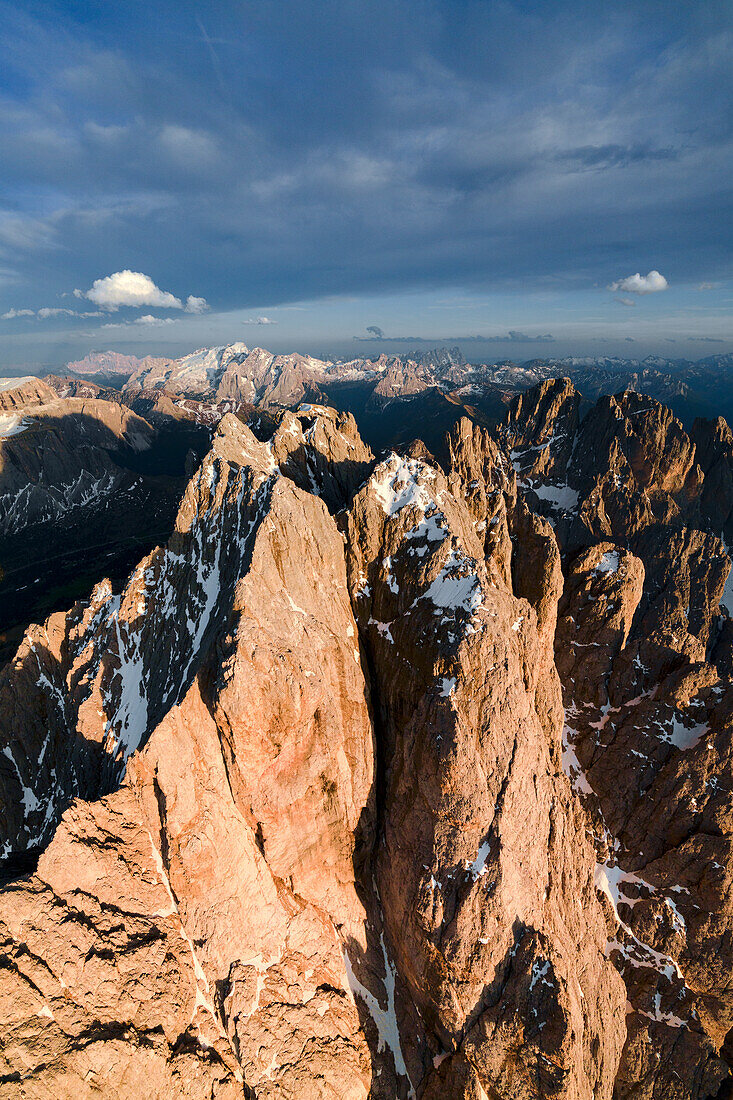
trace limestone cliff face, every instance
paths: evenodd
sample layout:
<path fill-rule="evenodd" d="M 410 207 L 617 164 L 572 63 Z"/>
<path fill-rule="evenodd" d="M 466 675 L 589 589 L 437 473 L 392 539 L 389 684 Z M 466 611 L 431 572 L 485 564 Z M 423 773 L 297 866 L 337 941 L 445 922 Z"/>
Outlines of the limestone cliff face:
<path fill-rule="evenodd" d="M 0 708 L 6 765 L 0 775 L 3 791 L 0 812 L 0 839 L 8 852 L 46 843 L 69 801 L 75 796 L 98 797 L 118 784 L 129 755 L 140 747 L 171 705 L 179 701 L 194 676 L 199 661 L 219 627 L 237 577 L 251 550 L 251 540 L 267 500 L 274 463 L 266 452 L 263 465 L 242 466 L 248 444 L 254 451 L 262 450 L 249 432 L 238 442 L 239 422 L 225 422 L 210 455 L 186 490 L 169 546 L 157 549 L 139 564 L 122 593 L 114 595 L 108 582 L 97 585 L 88 604 L 77 605 L 68 615 L 56 614 L 43 627 L 31 625 L 12 664 L 0 673 Z M 17 727 L 27 713 L 21 738 Z"/>
<path fill-rule="evenodd" d="M 370 663 L 384 776 L 382 839 L 377 855 L 377 880 L 386 925 L 400 972 L 421 1015 L 434 1068 L 426 1080 L 426 1095 L 467 1095 L 468 1082 L 504 1097 L 609 1095 L 625 1029 L 621 986 L 603 954 L 605 925 L 593 893 L 590 848 L 576 835 L 575 805 L 559 765 L 560 722 L 546 728 L 545 692 L 538 692 L 538 679 L 547 666 L 537 612 L 507 584 L 492 557 L 486 559 L 473 515 L 436 469 L 420 461 L 392 456 L 377 467 L 354 501 L 346 521 L 349 579 Z M 553 686 L 559 700 L 559 682 L 553 671 Z"/>
<path fill-rule="evenodd" d="M 54 389 L 46 381 L 30 376 L 16 378 L 0 379 L 0 414 L 11 414 L 30 407 L 46 404 L 54 400 L 56 396 Z"/>
<path fill-rule="evenodd" d="M 126 773 L 121 787 L 100 801 L 76 802 L 68 809 L 34 876 L 0 894 L 4 949 L 15 961 L 1 986 L 17 1045 L 6 1051 L 7 1079 L 41 1095 L 89 1096 L 100 1087 L 118 1095 L 242 1096 L 243 1080 L 255 1095 L 365 1097 L 370 1089 L 370 1059 L 342 953 L 345 940 L 366 950 L 365 913 L 354 884 L 371 846 L 374 828 L 372 727 L 346 578 L 341 536 L 322 502 L 277 474 L 269 450 L 234 419 L 223 422 L 212 452 L 189 487 L 170 546 L 142 563 L 121 598 L 98 592 L 82 619 L 82 639 L 77 645 L 88 665 L 71 667 L 53 688 L 76 710 L 67 727 L 89 742 L 98 735 L 98 751 L 68 781 L 86 798 Z M 79 681 L 86 687 L 72 702 L 67 689 Z"/>
<path fill-rule="evenodd" d="M 257 420 L 257 436 L 232 414 L 221 419 L 208 454 L 185 489 L 171 540 L 142 559 L 120 592 L 102 581 L 88 600 L 30 630 L 0 678 L 0 1038 L 0 1097 L 141 1097 L 418 1100 L 606 1100 L 714 1097 L 727 1085 L 733 1006 L 729 986 L 733 870 L 731 624 L 726 615 L 729 438 L 719 424 L 687 434 L 667 411 L 634 393 L 603 400 L 582 420 L 578 392 L 561 379 L 517 400 L 495 436 L 462 419 L 446 441 L 443 469 L 420 444 L 376 460 L 350 417 L 315 404 Z M 210 387 L 259 367 L 244 348 L 229 362 L 188 358 Z"/>
<path fill-rule="evenodd" d="M 697 422 L 690 437 L 665 407 L 639 394 L 627 393 L 602 399 L 576 429 L 566 467 L 522 463 L 520 492 L 530 507 L 550 517 L 563 548 L 564 585 L 556 637 L 556 665 L 562 681 L 566 713 L 563 761 L 588 815 L 597 850 L 597 884 L 608 902 L 609 938 L 606 950 L 624 977 L 629 996 L 628 1035 L 615 1084 L 616 1097 L 724 1097 L 730 1075 L 731 999 L 720 968 L 733 920 L 730 898 L 731 683 L 729 597 L 730 434 L 725 424 Z M 542 434 L 533 434 L 547 399 L 539 390 L 507 419 L 522 422 L 522 456 L 545 452 L 554 429 L 542 420 Z"/>

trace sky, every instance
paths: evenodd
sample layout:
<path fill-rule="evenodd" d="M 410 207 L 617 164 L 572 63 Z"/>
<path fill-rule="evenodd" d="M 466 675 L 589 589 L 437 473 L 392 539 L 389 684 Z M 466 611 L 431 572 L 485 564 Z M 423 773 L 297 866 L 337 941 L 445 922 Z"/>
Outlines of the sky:
<path fill-rule="evenodd" d="M 251 346 L 345 357 L 456 343 L 472 361 L 574 355 L 698 357 L 733 350 L 733 5 L 723 2 L 553 0 L 512 4 L 506 0 L 276 0 L 40 3 L 0 0 L 0 365 L 10 368 L 56 367 L 93 349 L 176 355 L 204 346 L 241 340 Z"/>

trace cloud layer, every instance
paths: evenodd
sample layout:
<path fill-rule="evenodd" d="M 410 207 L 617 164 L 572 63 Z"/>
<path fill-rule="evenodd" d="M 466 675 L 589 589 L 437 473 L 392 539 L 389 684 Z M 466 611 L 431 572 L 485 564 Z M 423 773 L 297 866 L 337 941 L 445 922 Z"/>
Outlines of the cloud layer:
<path fill-rule="evenodd" d="M 733 9 L 718 0 L 699 5 L 659 0 L 650 6 L 627 0 L 605 5 L 559 0 L 552 4 L 487 3 L 483 0 L 323 0 L 319 4 L 230 0 L 196 8 L 160 0 L 140 23 L 137 5 L 3 5 L 3 36 L 11 62 L 4 74 L 0 113 L 0 313 L 58 306 L 61 294 L 77 285 L 96 309 L 186 312 L 240 310 L 249 318 L 287 303 L 425 294 L 458 287 L 518 304 L 545 293 L 569 312 L 574 294 L 609 285 L 638 300 L 651 263 L 677 287 L 722 283 L 733 275 L 733 197 L 729 180 L 733 137 Z M 469 319 L 471 329 L 557 331 L 554 314 L 534 311 L 528 308 Z M 339 314 L 344 340 L 379 316 L 386 331 L 424 331 L 425 316 L 371 313 Z M 626 312 L 606 297 L 604 306 L 620 325 L 659 308 L 663 295 Z"/>
<path fill-rule="evenodd" d="M 99 317 L 104 315 L 102 310 L 88 311 L 79 311 L 62 307 L 43 307 L 37 310 L 25 308 L 19 309 L 12 308 L 1 315 L 0 320 L 13 320 L 17 318 L 34 317 L 40 320 L 45 320 L 63 317 L 75 317 L 84 318 Z"/>
<path fill-rule="evenodd" d="M 366 330 L 371 336 L 356 335 L 353 339 L 362 342 L 408 343 L 453 344 L 481 343 L 488 344 L 504 343 L 521 344 L 550 343 L 555 342 L 555 337 L 551 333 L 529 335 L 517 330 L 511 330 L 505 334 L 489 335 L 471 334 L 467 335 L 431 337 L 415 336 L 394 336 L 384 333 L 382 329 L 377 326 L 368 326 Z"/>
<path fill-rule="evenodd" d="M 116 322 L 107 322 L 100 327 L 106 330 L 124 328 L 130 326 L 157 327 L 173 324 L 176 322 L 171 318 L 162 318 L 152 315 L 143 315 L 136 318 L 128 320 Z"/>

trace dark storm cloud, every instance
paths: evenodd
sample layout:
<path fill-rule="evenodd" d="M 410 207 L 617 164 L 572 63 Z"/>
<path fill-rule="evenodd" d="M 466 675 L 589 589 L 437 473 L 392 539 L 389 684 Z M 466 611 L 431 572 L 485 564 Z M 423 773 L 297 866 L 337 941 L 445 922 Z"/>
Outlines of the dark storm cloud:
<path fill-rule="evenodd" d="M 180 296 L 193 286 L 217 310 L 343 294 L 380 293 L 457 284 L 522 292 L 551 283 L 554 288 L 605 286 L 621 272 L 659 268 L 679 283 L 727 276 L 733 233 L 730 169 L 731 118 L 731 8 L 714 0 L 704 5 L 540 3 L 524 5 L 467 0 L 264 3 L 162 4 L 0 6 L 8 57 L 0 78 L 0 309 L 40 308 L 64 292 L 125 268 L 145 273 Z"/>

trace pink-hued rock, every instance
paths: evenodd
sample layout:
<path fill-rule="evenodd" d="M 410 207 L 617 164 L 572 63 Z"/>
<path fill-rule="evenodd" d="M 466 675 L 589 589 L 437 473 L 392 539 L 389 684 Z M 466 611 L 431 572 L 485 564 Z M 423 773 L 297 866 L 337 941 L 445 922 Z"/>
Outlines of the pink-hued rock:
<path fill-rule="evenodd" d="M 376 460 L 350 415 L 301 399 L 332 364 L 232 345 L 171 361 L 142 363 L 123 400 L 144 403 L 170 417 L 185 391 L 186 417 L 257 401 L 254 433 L 231 412 L 220 418 L 209 452 L 183 494 L 172 538 L 141 561 L 119 593 L 102 581 L 87 600 L 28 629 L 16 657 L 0 674 L 0 1098 L 172 1097 L 259 1100 L 699 1100 L 724 1096 L 731 1080 L 733 1009 L 730 979 L 733 920 L 733 625 L 729 617 L 730 432 L 721 422 L 686 431 L 667 409 L 636 392 L 603 398 L 581 419 L 581 397 L 567 379 L 548 380 L 517 398 L 496 433 L 457 418 L 437 462 L 423 442 Z M 426 365 L 382 359 L 340 365 L 337 376 L 369 375 L 376 405 L 424 386 Z M 135 414 L 120 403 L 113 431 L 129 437 Z"/>

